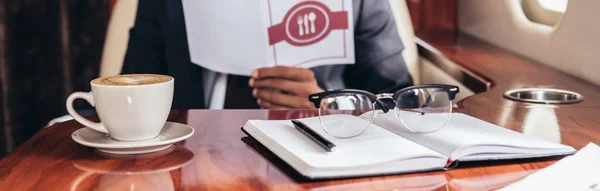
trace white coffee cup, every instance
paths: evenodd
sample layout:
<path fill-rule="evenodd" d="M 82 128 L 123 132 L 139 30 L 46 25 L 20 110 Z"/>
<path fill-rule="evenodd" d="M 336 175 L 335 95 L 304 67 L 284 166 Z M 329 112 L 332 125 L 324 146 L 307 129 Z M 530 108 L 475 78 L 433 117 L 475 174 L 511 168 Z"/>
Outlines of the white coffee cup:
<path fill-rule="evenodd" d="M 127 141 L 138 141 L 152 139 L 158 136 L 166 121 L 171 108 L 174 86 L 174 79 L 169 76 L 150 74 L 134 74 L 130 75 L 122 75 L 100 78 L 96 79 L 91 82 L 91 92 L 76 92 L 70 95 L 66 102 L 66 107 L 69 114 L 77 121 L 85 126 L 100 132 L 106 133 L 116 140 Z M 101 122 L 97 123 L 91 121 L 79 115 L 73 108 L 73 101 L 78 98 L 88 101 L 96 110 Z"/>

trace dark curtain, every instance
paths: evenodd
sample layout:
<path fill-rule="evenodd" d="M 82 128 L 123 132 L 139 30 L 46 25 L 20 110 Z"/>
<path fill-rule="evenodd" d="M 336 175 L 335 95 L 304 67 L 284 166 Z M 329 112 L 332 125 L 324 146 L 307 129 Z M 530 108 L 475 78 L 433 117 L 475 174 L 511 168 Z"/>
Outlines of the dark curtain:
<path fill-rule="evenodd" d="M 52 119 L 66 114 L 65 103 L 66 97 L 74 91 L 90 91 L 89 81 L 97 77 L 105 34 L 109 18 L 109 0 L 0 0 L 0 147 L 0 158 L 4 156 L 32 136 L 41 129 Z M 78 107 L 87 107 L 82 104 Z"/>

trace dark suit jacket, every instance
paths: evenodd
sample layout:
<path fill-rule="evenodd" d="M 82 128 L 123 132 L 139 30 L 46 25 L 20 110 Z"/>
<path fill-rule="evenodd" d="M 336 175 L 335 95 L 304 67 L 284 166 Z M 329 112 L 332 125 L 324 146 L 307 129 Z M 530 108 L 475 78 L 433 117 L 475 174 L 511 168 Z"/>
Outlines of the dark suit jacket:
<path fill-rule="evenodd" d="M 170 75 L 175 78 L 175 87 L 173 107 L 178 109 L 203 108 L 207 107 L 216 77 L 215 73 L 192 63 L 191 64 L 188 47 L 181 0 L 140 0 L 138 7 L 135 25 L 130 31 L 129 45 L 124 62 L 123 73 L 154 73 Z M 361 89 L 376 93 L 391 92 L 413 84 L 411 77 L 407 70 L 401 53 L 404 47 L 397 31 L 392 11 L 387 0 L 353 0 L 353 6 L 355 30 L 355 55 L 356 63 L 352 65 L 335 65 L 316 67 L 311 69 L 314 73 L 320 87 L 326 90 L 348 88 Z M 230 75 L 228 88 L 238 86 L 244 93 L 235 95 L 241 99 L 253 100 L 250 90 L 247 86 L 247 78 L 238 77 Z M 234 107 L 226 103 L 227 108 L 255 107 L 257 106 L 242 106 Z M 231 100 L 231 94 L 228 93 L 226 100 Z"/>

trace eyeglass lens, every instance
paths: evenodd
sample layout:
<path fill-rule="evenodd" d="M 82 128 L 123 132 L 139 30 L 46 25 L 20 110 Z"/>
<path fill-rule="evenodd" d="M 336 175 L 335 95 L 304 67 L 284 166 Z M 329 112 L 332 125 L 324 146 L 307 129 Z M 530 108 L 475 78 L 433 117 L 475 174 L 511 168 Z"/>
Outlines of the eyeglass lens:
<path fill-rule="evenodd" d="M 396 114 L 406 128 L 415 132 L 432 132 L 441 129 L 448 121 L 451 115 L 452 107 L 452 103 L 447 92 L 443 89 L 437 88 L 422 88 L 420 89 L 415 89 L 404 92 L 397 96 L 396 103 Z"/>
<path fill-rule="evenodd" d="M 319 111 L 319 116 L 324 130 L 329 134 L 335 137 L 342 138 L 350 138 L 359 135 L 366 130 L 372 121 L 374 113 L 372 112 L 373 108 L 373 102 L 366 95 L 358 94 L 334 94 L 323 98 L 321 101 Z M 341 114 L 357 116 L 365 120 L 366 123 L 360 123 L 338 120 L 335 118 L 327 118 L 326 116 Z"/>

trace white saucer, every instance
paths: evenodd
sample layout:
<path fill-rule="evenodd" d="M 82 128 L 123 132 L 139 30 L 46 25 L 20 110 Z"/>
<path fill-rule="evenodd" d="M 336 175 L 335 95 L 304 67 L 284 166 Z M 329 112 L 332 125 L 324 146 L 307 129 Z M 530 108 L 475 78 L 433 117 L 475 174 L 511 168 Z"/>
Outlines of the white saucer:
<path fill-rule="evenodd" d="M 93 147 L 102 152 L 117 154 L 140 154 L 160 151 L 168 148 L 172 146 L 172 143 L 178 142 L 186 139 L 193 135 L 194 129 L 190 126 L 183 124 L 171 122 L 166 122 L 161 132 L 156 138 L 142 141 L 120 141 L 113 139 L 109 136 L 107 134 L 101 133 L 86 127 L 79 129 L 72 133 L 72 139 L 78 143 L 86 146 Z"/>

